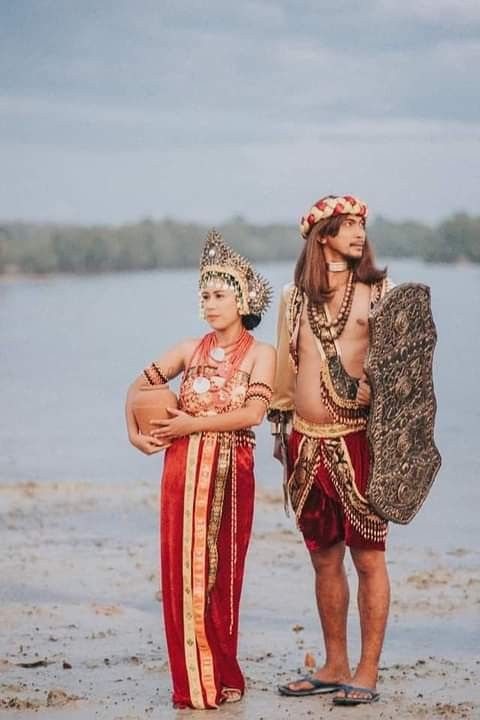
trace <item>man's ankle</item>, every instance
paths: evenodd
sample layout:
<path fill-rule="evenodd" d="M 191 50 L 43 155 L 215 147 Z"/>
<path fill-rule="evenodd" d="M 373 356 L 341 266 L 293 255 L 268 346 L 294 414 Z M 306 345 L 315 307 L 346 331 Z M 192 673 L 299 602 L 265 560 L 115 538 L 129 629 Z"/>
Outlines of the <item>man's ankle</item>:
<path fill-rule="evenodd" d="M 371 687 L 375 687 L 378 680 L 378 674 L 379 670 L 378 665 L 366 663 L 359 663 L 353 674 L 353 680 L 358 680 L 362 682 L 366 682 L 366 686 Z"/>
<path fill-rule="evenodd" d="M 333 680 L 349 678 L 351 677 L 351 673 L 348 661 L 341 663 L 337 662 L 327 662 L 321 667 L 316 669 L 315 674 L 317 676 L 324 676 L 329 678 Z"/>

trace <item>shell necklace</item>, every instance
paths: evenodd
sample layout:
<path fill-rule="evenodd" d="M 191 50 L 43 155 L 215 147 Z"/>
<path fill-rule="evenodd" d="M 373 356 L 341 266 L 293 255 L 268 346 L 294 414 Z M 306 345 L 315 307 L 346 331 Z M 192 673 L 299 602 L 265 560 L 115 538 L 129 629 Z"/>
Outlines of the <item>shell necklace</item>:
<path fill-rule="evenodd" d="M 210 379 L 204 375 L 200 374 L 196 377 L 192 385 L 192 390 L 198 394 L 203 394 L 209 391 L 214 391 L 218 392 L 228 381 L 239 367 L 243 358 L 253 342 L 253 336 L 244 329 L 243 330 L 237 340 L 224 346 L 219 346 L 215 332 L 210 333 L 203 338 L 199 351 L 199 359 L 198 363 L 201 368 L 213 360 L 216 364 L 216 370 L 215 375 L 223 380 L 221 383 L 217 383 L 218 387 L 213 388 Z"/>

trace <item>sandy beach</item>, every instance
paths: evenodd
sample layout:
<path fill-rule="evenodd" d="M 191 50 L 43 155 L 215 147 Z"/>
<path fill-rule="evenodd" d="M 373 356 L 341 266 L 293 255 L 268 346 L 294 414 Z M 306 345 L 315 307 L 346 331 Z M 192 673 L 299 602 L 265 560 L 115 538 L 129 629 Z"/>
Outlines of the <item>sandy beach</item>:
<path fill-rule="evenodd" d="M 170 685 L 163 631 L 157 557 L 157 489 L 150 484 L 114 485 L 28 483 L 0 488 L 3 547 L 0 643 L 0 715 L 13 718 L 131 720 L 142 718 L 180 719 L 200 716 L 192 711 L 174 711 L 170 704 Z M 333 708 L 330 696 L 285 699 L 276 694 L 276 685 L 306 672 L 306 665 L 322 661 L 322 643 L 313 600 L 311 572 L 303 544 L 291 520 L 285 517 L 279 494 L 259 492 L 241 614 L 240 658 L 248 680 L 248 691 L 242 703 L 222 707 L 218 712 L 227 719 L 268 720 L 287 718 L 355 717 L 359 720 L 401 718 L 480 718 L 478 619 L 480 604 L 479 552 L 454 545 L 447 553 L 408 545 L 408 528 L 404 533 L 406 544 L 392 543 L 389 554 L 393 601 L 379 684 L 382 699 L 371 707 Z M 352 664 L 357 659 L 359 642 L 354 601 L 351 605 Z"/>

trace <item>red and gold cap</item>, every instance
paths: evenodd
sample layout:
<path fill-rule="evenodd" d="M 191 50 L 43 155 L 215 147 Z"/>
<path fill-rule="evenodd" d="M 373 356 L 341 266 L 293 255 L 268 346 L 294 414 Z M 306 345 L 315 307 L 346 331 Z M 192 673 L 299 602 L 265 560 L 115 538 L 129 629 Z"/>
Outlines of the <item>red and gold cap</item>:
<path fill-rule="evenodd" d="M 344 196 L 327 196 L 321 199 L 313 205 L 310 209 L 300 220 L 299 226 L 302 237 L 306 238 L 314 225 L 321 220 L 331 217 L 343 214 L 349 214 L 360 215 L 366 219 L 368 215 L 368 206 L 361 200 L 351 195 Z"/>

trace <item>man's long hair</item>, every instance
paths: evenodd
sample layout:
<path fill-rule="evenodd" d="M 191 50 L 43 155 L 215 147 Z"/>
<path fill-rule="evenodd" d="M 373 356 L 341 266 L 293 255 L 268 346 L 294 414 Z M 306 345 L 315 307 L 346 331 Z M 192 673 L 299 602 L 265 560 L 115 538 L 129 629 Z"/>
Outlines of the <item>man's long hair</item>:
<path fill-rule="evenodd" d="M 331 298 L 333 291 L 329 286 L 326 262 L 320 239 L 328 236 L 333 237 L 337 236 L 341 226 L 346 219 L 347 215 L 338 215 L 320 221 L 314 225 L 306 239 L 305 244 L 299 257 L 295 268 L 294 279 L 295 285 L 305 292 L 309 299 L 317 303 L 326 303 Z M 370 285 L 386 276 L 387 269 L 378 269 L 375 265 L 373 249 L 366 237 L 362 258 L 349 260 L 350 268 L 355 271 L 356 280 Z"/>

